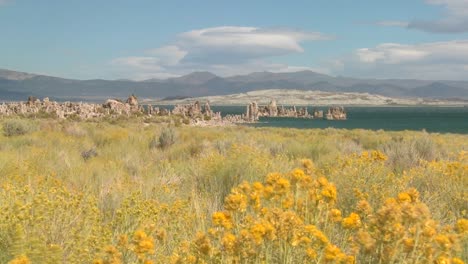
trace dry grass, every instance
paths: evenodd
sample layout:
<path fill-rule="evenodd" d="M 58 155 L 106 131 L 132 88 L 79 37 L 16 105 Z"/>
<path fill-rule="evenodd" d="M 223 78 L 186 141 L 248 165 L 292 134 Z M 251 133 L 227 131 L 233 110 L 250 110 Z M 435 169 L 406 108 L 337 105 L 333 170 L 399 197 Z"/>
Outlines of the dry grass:
<path fill-rule="evenodd" d="M 158 121 L 146 123 L 126 120 L 99 123 L 37 120 L 39 130 L 12 137 L 0 136 L 0 263 L 118 263 L 342 263 L 356 261 L 360 263 L 456 263 L 467 258 L 468 151 L 468 136 L 462 135 L 354 130 L 309 130 L 233 127 L 201 128 L 181 126 L 172 128 L 178 137 L 171 146 L 163 149 L 148 147 L 167 125 Z M 85 159 L 82 154 L 92 149 L 98 154 Z"/>

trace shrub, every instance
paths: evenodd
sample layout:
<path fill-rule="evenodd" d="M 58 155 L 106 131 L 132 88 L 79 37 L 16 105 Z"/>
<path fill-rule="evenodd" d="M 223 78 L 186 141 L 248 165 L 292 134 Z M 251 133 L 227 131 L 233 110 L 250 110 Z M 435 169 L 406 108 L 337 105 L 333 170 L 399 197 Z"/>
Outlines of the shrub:
<path fill-rule="evenodd" d="M 407 169 L 413 167 L 418 164 L 420 160 L 431 161 L 437 159 L 439 155 L 436 145 L 429 135 L 423 134 L 422 136 L 411 138 L 406 139 L 400 138 L 395 139 L 384 145 L 383 150 L 389 157 L 388 164 L 393 168 L 397 170 L 402 170 Z"/>
<path fill-rule="evenodd" d="M 87 135 L 87 131 L 79 126 L 77 123 L 73 123 L 65 125 L 64 129 L 63 129 L 65 134 L 76 137 L 84 137 Z"/>
<path fill-rule="evenodd" d="M 159 142 L 159 146 L 161 149 L 165 149 L 169 147 L 175 143 L 176 138 L 176 134 L 174 129 L 172 128 L 164 128 L 161 133 L 158 140 Z"/>
<path fill-rule="evenodd" d="M 36 126 L 29 121 L 25 120 L 15 119 L 11 120 L 8 120 L 4 122 L 3 127 L 3 131 L 4 135 L 9 137 L 12 136 L 22 135 L 27 134 L 36 130 L 37 128 Z"/>
<path fill-rule="evenodd" d="M 93 148 L 90 149 L 85 151 L 84 150 L 81 154 L 82 158 L 86 161 L 91 158 L 94 157 L 96 157 L 98 155 L 97 151 Z"/>

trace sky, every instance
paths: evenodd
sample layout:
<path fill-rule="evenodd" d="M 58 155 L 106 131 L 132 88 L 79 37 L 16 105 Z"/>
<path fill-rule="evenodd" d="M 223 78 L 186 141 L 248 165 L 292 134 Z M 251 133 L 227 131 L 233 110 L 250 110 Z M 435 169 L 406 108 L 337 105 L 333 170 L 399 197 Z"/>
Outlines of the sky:
<path fill-rule="evenodd" d="M 74 79 L 128 79 L 141 80 L 155 78 L 161 79 L 179 76 L 196 71 L 209 71 L 222 77 L 263 71 L 286 72 L 309 70 L 329 75 L 362 78 L 395 79 L 468 80 L 468 0 L 398 0 L 386 1 L 364 0 L 305 0 L 301 1 L 253 0 L 184 0 L 159 1 L 155 0 L 0 0 L 0 68 Z"/>

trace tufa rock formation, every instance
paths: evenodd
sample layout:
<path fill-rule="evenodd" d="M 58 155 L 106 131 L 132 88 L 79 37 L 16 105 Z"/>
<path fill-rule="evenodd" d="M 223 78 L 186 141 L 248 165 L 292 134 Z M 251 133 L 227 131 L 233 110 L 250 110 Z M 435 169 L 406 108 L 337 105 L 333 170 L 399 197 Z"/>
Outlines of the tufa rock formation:
<path fill-rule="evenodd" d="M 172 111 L 164 108 L 155 107 L 151 105 L 139 105 L 138 101 L 136 96 L 132 95 L 124 102 L 118 99 L 108 99 L 102 104 L 67 102 L 62 103 L 51 101 L 46 97 L 42 101 L 32 96 L 25 102 L 2 103 L 0 106 L 0 115 L 12 116 L 17 115 L 29 116 L 46 115 L 55 116 L 59 118 L 74 118 L 87 119 L 107 117 L 130 116 L 140 115 L 153 116 L 166 116 L 177 115 L 183 117 L 186 124 L 207 126 L 226 125 L 258 121 L 260 117 L 287 117 L 310 118 L 323 118 L 323 111 L 314 110 L 313 115 L 309 114 L 307 107 L 296 108 L 295 106 L 287 108 L 283 106 L 277 106 L 276 100 L 272 100 L 267 106 L 259 106 L 255 101 L 246 106 L 246 113 L 242 115 L 229 115 L 222 117 L 220 112 L 214 112 L 211 107 L 208 101 L 202 107 L 199 101 L 190 104 L 176 105 Z M 332 107 L 328 109 L 325 118 L 329 120 L 346 120 L 347 116 L 343 107 Z"/>
<path fill-rule="evenodd" d="M 336 107 L 331 107 L 329 108 L 325 117 L 325 119 L 330 120 L 346 120 L 347 118 L 347 114 L 342 106 L 334 106 Z"/>
<path fill-rule="evenodd" d="M 253 102 L 247 105 L 245 114 L 243 119 L 247 122 L 255 122 L 259 120 L 259 117 L 288 117 L 318 119 L 324 118 L 324 114 L 322 110 L 314 109 L 312 116 L 309 112 L 307 107 L 298 107 L 294 106 L 287 108 L 283 106 L 277 106 L 276 100 L 272 100 L 268 105 L 264 106 L 258 106 L 256 102 Z M 325 119 L 330 120 L 346 120 L 347 115 L 343 107 L 332 107 L 328 109 Z"/>
<path fill-rule="evenodd" d="M 176 105 L 172 111 L 172 114 L 181 116 L 185 118 L 188 118 L 193 121 L 214 120 L 214 121 L 218 120 L 218 121 L 222 119 L 220 112 L 212 112 L 209 102 L 205 102 L 203 110 L 200 103 L 201 102 L 197 101 L 191 104 Z"/>

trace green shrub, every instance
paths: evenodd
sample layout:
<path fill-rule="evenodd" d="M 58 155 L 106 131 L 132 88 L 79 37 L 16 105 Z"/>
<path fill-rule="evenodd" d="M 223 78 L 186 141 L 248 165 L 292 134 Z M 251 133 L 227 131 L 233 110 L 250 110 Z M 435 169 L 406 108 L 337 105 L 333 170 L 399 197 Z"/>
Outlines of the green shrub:
<path fill-rule="evenodd" d="M 30 121 L 28 120 L 15 119 L 11 120 L 8 120 L 3 123 L 3 131 L 4 135 L 9 137 L 12 136 L 22 135 L 27 134 L 36 130 L 37 130 L 37 126 Z"/>
<path fill-rule="evenodd" d="M 164 128 L 161 133 L 159 137 L 159 146 L 161 149 L 165 149 L 169 147 L 175 143 L 176 139 L 176 134 L 174 129 L 169 127 L 170 128 Z"/>
<path fill-rule="evenodd" d="M 395 138 L 384 145 L 382 149 L 385 154 L 388 155 L 388 159 L 387 163 L 392 167 L 397 170 L 401 171 L 415 166 L 422 160 L 431 161 L 439 158 L 439 151 L 436 145 L 429 135 L 423 133 L 423 135 L 410 138 Z"/>

